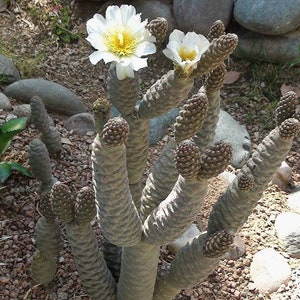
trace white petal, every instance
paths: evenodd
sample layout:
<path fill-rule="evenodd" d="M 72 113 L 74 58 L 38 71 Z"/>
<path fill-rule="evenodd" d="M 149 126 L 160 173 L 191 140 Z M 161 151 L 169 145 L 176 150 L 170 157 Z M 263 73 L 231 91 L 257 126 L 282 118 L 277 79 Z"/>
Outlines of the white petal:
<path fill-rule="evenodd" d="M 120 64 L 118 62 L 116 66 L 116 70 L 117 78 L 120 80 L 122 80 L 126 78 L 127 77 L 129 77 L 134 78 L 134 74 L 133 70 L 129 67 L 127 67 L 129 66 L 125 67 Z"/>
<path fill-rule="evenodd" d="M 140 22 L 139 20 L 136 20 L 136 18 L 132 18 L 128 20 L 127 25 L 132 30 L 133 34 L 140 35 L 145 35 L 145 32 L 148 32 L 149 35 L 149 31 L 145 29 L 146 24 L 147 26 L 147 21 Z"/>
<path fill-rule="evenodd" d="M 102 52 L 101 54 L 102 58 L 106 64 L 107 63 L 114 61 L 119 62 L 120 58 L 113 54 L 114 53 L 108 52 Z"/>
<path fill-rule="evenodd" d="M 110 6 L 106 9 L 106 13 L 105 16 L 106 20 L 114 20 L 120 18 L 120 8 L 118 6 L 114 5 Z"/>
<path fill-rule="evenodd" d="M 137 71 L 142 68 L 147 67 L 147 58 L 146 58 L 134 57 L 136 58 L 131 58 L 130 62 L 130 66 L 133 70 Z"/>
<path fill-rule="evenodd" d="M 93 33 L 91 32 L 96 32 L 103 33 L 105 29 L 106 25 L 106 21 L 102 15 L 98 14 L 95 14 L 93 18 L 88 20 L 86 26 L 87 26 L 87 30 L 88 34 Z"/>
<path fill-rule="evenodd" d="M 171 51 L 167 48 L 163 50 L 162 49 L 163 54 L 168 58 L 172 60 L 173 60 L 173 55 Z"/>
<path fill-rule="evenodd" d="M 174 40 L 178 41 L 178 42 L 182 41 L 185 35 L 182 31 L 176 29 L 170 34 L 169 39 L 169 41 Z"/>
<path fill-rule="evenodd" d="M 107 50 L 107 47 L 103 39 L 103 36 L 98 33 L 94 32 L 90 34 L 86 39 L 94 48 L 98 50 L 103 51 Z"/>
<path fill-rule="evenodd" d="M 136 15 L 136 9 L 131 5 L 121 5 L 120 10 L 121 14 L 122 22 L 123 25 L 127 25 L 129 20 L 134 16 Z"/>
<path fill-rule="evenodd" d="M 94 52 L 89 56 L 90 62 L 94 65 L 98 63 L 102 58 L 101 52 L 100 51 L 96 51 Z"/>
<path fill-rule="evenodd" d="M 139 56 L 140 57 L 145 55 L 152 54 L 156 52 L 156 46 L 152 43 L 148 42 L 144 42 L 140 44 L 139 43 L 135 51 L 135 55 Z"/>
<path fill-rule="evenodd" d="M 178 53 L 177 49 L 173 47 L 171 48 L 170 49 L 169 47 L 164 50 L 163 51 L 164 55 L 170 59 L 174 62 L 178 63 L 179 65 L 182 61 L 182 60 Z"/>

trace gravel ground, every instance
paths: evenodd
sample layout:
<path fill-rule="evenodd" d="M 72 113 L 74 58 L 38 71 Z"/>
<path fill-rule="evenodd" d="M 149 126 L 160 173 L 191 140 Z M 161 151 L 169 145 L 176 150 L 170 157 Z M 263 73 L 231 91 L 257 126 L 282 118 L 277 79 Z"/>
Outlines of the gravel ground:
<path fill-rule="evenodd" d="M 294 300 L 299 299 L 300 279 L 299 260 L 291 258 L 282 251 L 278 243 L 274 230 L 275 217 L 282 211 L 287 211 L 286 202 L 287 191 L 283 191 L 271 184 L 257 205 L 248 220 L 240 230 L 240 234 L 246 246 L 246 254 L 236 261 L 224 259 L 205 281 L 191 289 L 182 291 L 175 299 L 290 299 Z M 65 85 L 82 97 L 89 108 L 96 98 L 105 94 L 105 79 L 107 67 L 103 65 L 92 66 L 87 59 L 91 49 L 82 37 L 76 43 L 61 43 L 51 30 L 51 18 L 45 18 L 53 9 L 54 1 L 23 1 L 12 2 L 7 11 L 0 12 L 0 50 L 5 55 L 11 56 L 21 71 L 23 78 L 34 78 L 41 77 Z M 75 266 L 68 242 L 65 237 L 59 260 L 59 266 L 55 280 L 47 289 L 33 284 L 30 277 L 31 258 L 35 248 L 34 226 L 39 217 L 38 204 L 37 181 L 14 174 L 0 189 L 0 298 L 4 300 L 25 299 L 81 299 L 85 300 L 89 299 L 83 290 Z M 270 77 L 270 73 L 278 75 L 272 91 L 277 98 L 281 84 L 299 85 L 299 68 L 285 69 L 279 73 L 277 67 L 266 65 L 258 66 L 260 74 L 250 62 L 232 59 L 227 62 L 229 69 L 241 72 L 239 80 L 224 87 L 222 94 L 222 107 L 229 112 L 240 122 L 247 127 L 252 139 L 254 149 L 274 124 L 272 118 L 274 105 L 262 92 L 266 86 L 266 77 Z M 63 150 L 52 162 L 55 177 L 64 182 L 73 190 L 92 184 L 90 151 L 94 135 L 78 136 L 67 131 L 63 124 L 66 117 L 51 114 L 57 128 L 64 139 Z M 293 275 L 287 285 L 282 287 L 275 293 L 268 296 L 262 296 L 252 287 L 249 269 L 253 254 L 266 247 L 271 247 L 279 251 L 289 262 L 293 270 Z M 17 161 L 27 165 L 27 151 L 29 142 L 39 134 L 30 124 L 26 130 L 14 138 L 12 145 L 4 159 Z M 150 60 L 150 68 L 141 74 L 143 91 L 166 71 L 171 64 L 158 55 Z M 219 180 L 211 181 L 210 191 L 202 210 L 199 214 L 199 219 L 205 224 L 212 204 L 223 190 L 225 184 Z M 299 146 L 295 144 L 287 159 L 288 164 L 292 167 L 294 185 L 300 185 L 300 161 Z M 149 158 L 145 175 L 149 172 L 164 143 L 165 139 L 150 149 Z M 84 21 L 74 15 L 71 21 L 73 31 L 83 32 Z M 165 249 L 161 249 L 161 264 L 169 262 L 173 256 Z M 0 112 L 0 121 L 6 119 L 8 113 Z M 46 14 L 34 13 L 34 6 Z M 95 226 L 95 230 L 100 241 L 101 235 Z M 73 12 L 74 3 L 67 2 Z M 231 172 L 237 171 L 230 167 Z M 13 105 L 20 104 L 13 101 Z"/>

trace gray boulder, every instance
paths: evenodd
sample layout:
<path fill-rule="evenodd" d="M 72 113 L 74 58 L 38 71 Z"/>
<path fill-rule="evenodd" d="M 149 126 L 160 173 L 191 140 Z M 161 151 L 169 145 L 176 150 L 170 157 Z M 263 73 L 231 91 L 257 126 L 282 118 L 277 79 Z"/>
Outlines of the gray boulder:
<path fill-rule="evenodd" d="M 7 96 L 0 92 L 0 109 L 7 111 L 11 110 L 12 106 L 10 102 L 10 101 Z"/>
<path fill-rule="evenodd" d="M 246 129 L 246 128 L 242 126 L 235 120 L 226 112 L 220 109 L 219 120 L 217 125 L 216 132 L 215 141 L 225 140 L 231 144 L 233 148 L 233 157 L 231 163 L 235 168 L 240 168 L 246 161 L 249 157 L 251 149 L 252 148 L 249 134 Z M 177 116 L 179 112 L 179 109 L 173 109 L 168 113 L 159 117 L 150 120 L 150 133 L 149 135 L 150 145 L 152 145 L 159 141 L 166 133 L 167 128 L 174 123 Z"/>
<path fill-rule="evenodd" d="M 266 248 L 256 253 L 253 257 L 253 260 L 250 266 L 250 276 L 254 282 L 254 286 L 258 289 L 261 294 L 271 293 L 277 291 L 279 287 L 283 284 L 287 283 L 290 277 L 291 273 L 291 269 L 286 259 L 278 252 L 271 248 Z"/>
<path fill-rule="evenodd" d="M 237 234 L 236 234 L 234 238 L 234 239 L 233 243 L 228 251 L 225 255 L 224 258 L 226 258 L 228 260 L 237 260 L 241 257 L 246 253 L 246 247 L 241 237 Z"/>
<path fill-rule="evenodd" d="M 290 194 L 288 194 L 288 198 L 287 203 L 289 207 L 292 211 L 297 213 L 300 214 L 300 185 L 292 190 Z"/>
<path fill-rule="evenodd" d="M 238 35 L 239 39 L 238 45 L 233 54 L 238 57 L 258 61 L 283 64 L 296 62 L 294 61 L 299 58 L 299 52 L 298 48 L 300 43 L 300 29 L 291 33 L 279 36 L 269 36 L 253 32 L 239 26 L 232 27 L 232 31 Z"/>
<path fill-rule="evenodd" d="M 280 243 L 283 248 L 289 255 L 293 257 L 300 258 L 300 214 L 292 212 L 283 212 L 277 216 L 275 223 L 275 227 Z"/>
<path fill-rule="evenodd" d="M 250 152 L 252 148 L 250 138 L 250 136 L 245 127 L 240 125 L 237 121 L 226 112 L 222 110 L 220 110 L 219 118 L 216 130 L 215 141 L 224 140 L 231 144 L 233 148 L 233 155 L 231 163 L 233 167 L 237 168 L 241 168 L 250 156 Z M 158 117 L 151 119 L 150 122 L 149 143 L 151 146 L 161 140 L 166 133 L 168 127 L 172 125 L 175 121 L 176 117 L 178 116 L 179 110 L 178 108 L 174 108 L 167 113 Z M 117 116 L 120 114 L 115 107 L 112 107 L 112 116 Z"/>
<path fill-rule="evenodd" d="M 224 111 L 220 109 L 219 119 L 216 130 L 215 141 L 219 141 L 222 140 L 226 141 L 232 145 L 233 149 L 233 155 L 231 163 L 235 168 L 241 168 L 247 160 L 249 158 L 252 147 L 249 134 L 245 127 L 239 124 L 231 115 Z"/>
<path fill-rule="evenodd" d="M 173 12 L 172 8 L 169 4 L 169 1 L 159 1 L 155 0 L 149 1 L 139 0 L 135 0 L 130 2 L 130 4 L 134 6 L 136 9 L 137 13 L 141 13 L 142 15 L 141 16 L 143 20 L 147 18 L 149 22 L 150 21 L 158 17 L 162 17 L 166 19 L 168 22 L 168 30 L 171 31 L 176 27 L 176 23 Z"/>
<path fill-rule="evenodd" d="M 248 29 L 255 32 L 267 35 L 281 35 L 295 30 L 300 27 L 300 0 L 288 0 L 290 1 L 282 0 L 236 0 L 233 14 L 235 19 L 239 24 Z"/>
<path fill-rule="evenodd" d="M 12 60 L 12 59 L 6 57 L 2 55 L 0 55 L 0 78 L 2 82 L 6 83 L 11 83 L 13 82 L 21 79 L 19 72 L 15 66 Z"/>
<path fill-rule="evenodd" d="M 162 137 L 166 134 L 168 127 L 170 127 L 175 121 L 175 120 L 179 113 L 179 109 L 178 108 L 174 108 L 167 113 L 162 115 L 161 116 L 150 119 L 149 141 L 149 143 L 151 146 L 153 145 L 162 139 Z"/>
<path fill-rule="evenodd" d="M 194 31 L 201 34 L 206 35 L 212 25 L 216 20 L 221 20 L 226 27 L 231 19 L 233 8 L 234 0 L 213 0 L 215 1 L 207 0 L 174 0 L 173 3 L 174 14 L 179 28 L 184 31 Z"/>
<path fill-rule="evenodd" d="M 94 122 L 94 118 L 92 114 L 88 113 L 80 113 L 72 116 L 68 119 L 65 122 L 65 126 L 70 132 L 71 130 L 75 133 L 79 135 L 84 135 L 89 131 L 95 131 Z"/>
<path fill-rule="evenodd" d="M 168 250 L 173 254 L 175 254 L 183 247 L 189 242 L 193 240 L 195 238 L 201 233 L 196 224 L 192 223 L 188 229 L 183 233 L 181 237 L 180 237 L 167 246 Z"/>
<path fill-rule="evenodd" d="M 29 120 L 31 119 L 31 108 L 29 104 L 23 104 L 15 106 L 12 113 L 16 116 L 19 117 L 26 117 L 28 121 Z"/>
<path fill-rule="evenodd" d="M 65 87 L 61 85 L 47 80 L 41 79 L 24 79 L 18 81 L 11 84 L 7 87 L 3 91 L 6 96 L 13 98 L 19 101 L 24 103 L 29 104 L 33 96 L 38 96 L 42 98 L 46 108 L 50 112 L 55 112 L 60 113 L 66 115 L 72 115 L 83 112 L 87 111 L 86 107 L 83 103 L 81 98 Z"/>
<path fill-rule="evenodd" d="M 273 184 L 277 185 L 280 189 L 285 190 L 287 190 L 289 186 L 292 186 L 292 181 L 293 183 L 292 176 L 292 170 L 290 166 L 284 161 L 281 164 L 281 165 L 277 170 L 275 174 L 272 179 L 272 184 Z"/>

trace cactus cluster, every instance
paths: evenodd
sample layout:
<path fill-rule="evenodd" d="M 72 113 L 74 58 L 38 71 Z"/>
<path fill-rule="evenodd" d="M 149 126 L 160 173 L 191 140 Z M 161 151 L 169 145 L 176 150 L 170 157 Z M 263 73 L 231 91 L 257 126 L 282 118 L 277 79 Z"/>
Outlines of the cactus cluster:
<path fill-rule="evenodd" d="M 157 274 L 160 246 L 170 243 L 182 235 L 194 220 L 199 211 L 207 193 L 209 179 L 216 176 L 227 168 L 232 156 L 232 147 L 224 141 L 214 143 L 214 134 L 219 115 L 220 91 L 226 71 L 224 62 L 237 46 L 237 37 L 233 34 L 225 34 L 223 24 L 219 21 L 213 25 L 208 37 L 211 43 L 208 49 L 202 56 L 196 69 L 187 76 L 175 68 L 163 76 L 149 88 L 140 100 L 138 88 L 139 76 L 137 71 L 134 77 L 119 81 L 116 75 L 116 67 L 113 63 L 109 69 L 107 87 L 108 99 L 99 99 L 94 103 L 93 110 L 97 135 L 94 140 L 92 153 L 93 191 L 85 188 L 76 193 L 52 177 L 47 149 L 40 140 L 33 140 L 29 150 L 29 160 L 33 173 L 41 182 L 41 194 L 40 211 L 42 216 L 36 227 L 38 249 L 33 261 L 32 276 L 37 283 L 48 284 L 55 275 L 55 259 L 59 243 L 58 224 L 63 224 L 72 247 L 75 261 L 84 286 L 91 299 L 100 300 L 158 300 L 171 299 L 182 289 L 187 288 L 206 278 L 232 243 L 234 234 L 248 217 L 278 167 L 287 154 L 300 127 L 300 122 L 295 116 L 295 97 L 292 93 L 283 96 L 276 111 L 277 126 L 260 144 L 235 179 L 218 199 L 211 212 L 207 230 L 181 248 L 164 274 Z M 142 179 L 147 159 L 148 147 L 149 119 L 165 113 L 181 104 L 179 114 L 174 125 L 174 136 L 170 138 L 143 186 Z M 162 41 L 166 30 L 165 20 L 157 19 L 148 25 L 158 41 Z M 104 242 L 100 251 L 90 223 L 96 213 Z M 204 84 L 196 94 L 186 99 L 196 77 L 206 75 Z M 110 109 L 113 104 L 121 116 L 110 118 Z M 32 105 L 38 105 L 36 100 Z"/>

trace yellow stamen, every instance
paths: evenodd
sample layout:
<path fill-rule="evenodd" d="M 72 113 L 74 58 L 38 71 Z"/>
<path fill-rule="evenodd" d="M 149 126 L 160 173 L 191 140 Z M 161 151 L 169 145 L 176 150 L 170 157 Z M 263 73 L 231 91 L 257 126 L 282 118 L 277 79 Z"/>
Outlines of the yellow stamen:
<path fill-rule="evenodd" d="M 185 61 L 190 60 L 190 61 L 194 60 L 197 54 L 195 50 L 189 50 L 183 47 L 179 49 L 178 53 L 182 60 L 183 61 Z"/>
<path fill-rule="evenodd" d="M 106 40 L 106 44 L 108 48 L 109 51 L 120 57 L 127 56 L 129 56 L 133 54 L 136 46 L 137 45 L 137 41 L 133 34 L 125 28 L 119 29 L 121 28 L 117 28 L 109 34 L 108 33 Z"/>

